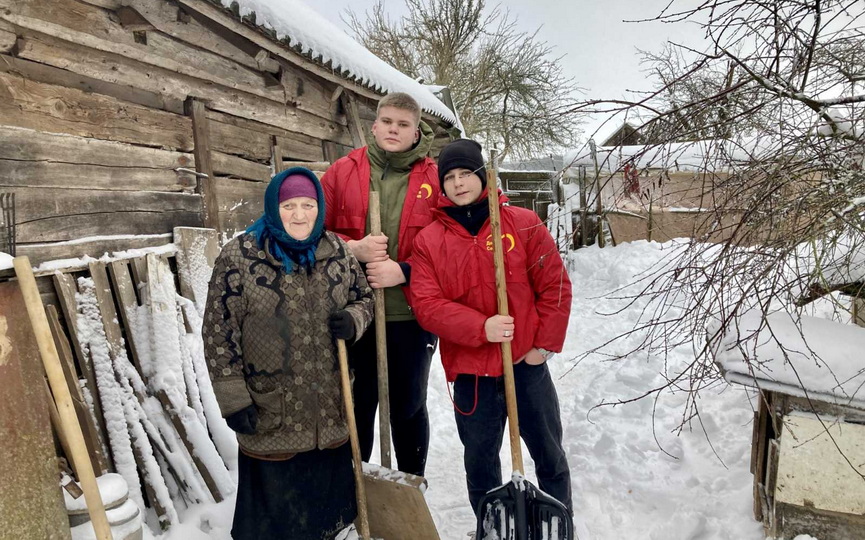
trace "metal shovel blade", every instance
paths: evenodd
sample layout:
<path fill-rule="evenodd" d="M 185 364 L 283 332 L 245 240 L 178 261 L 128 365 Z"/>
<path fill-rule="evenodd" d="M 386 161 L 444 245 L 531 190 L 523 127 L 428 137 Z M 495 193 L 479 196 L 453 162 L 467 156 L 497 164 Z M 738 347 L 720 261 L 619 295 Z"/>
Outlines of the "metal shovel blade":
<path fill-rule="evenodd" d="M 567 508 L 560 502 L 537 488 L 518 474 L 514 474 L 512 481 L 487 493 L 481 501 L 476 533 L 477 540 L 574 540 L 573 522 Z"/>

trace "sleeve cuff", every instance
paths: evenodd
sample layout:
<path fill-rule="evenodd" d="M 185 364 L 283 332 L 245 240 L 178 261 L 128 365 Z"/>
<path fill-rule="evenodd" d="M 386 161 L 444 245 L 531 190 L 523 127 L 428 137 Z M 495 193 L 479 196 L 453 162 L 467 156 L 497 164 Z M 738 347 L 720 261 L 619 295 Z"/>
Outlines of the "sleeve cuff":
<path fill-rule="evenodd" d="M 213 389 L 219 405 L 222 416 L 226 417 L 247 407 L 253 404 L 253 402 L 246 385 L 246 381 L 241 378 L 233 378 L 235 379 L 219 380 L 213 381 Z"/>
<path fill-rule="evenodd" d="M 406 262 L 398 262 L 399 265 L 405 277 L 405 283 L 403 283 L 403 287 L 409 285 L 411 276 L 411 265 Z"/>

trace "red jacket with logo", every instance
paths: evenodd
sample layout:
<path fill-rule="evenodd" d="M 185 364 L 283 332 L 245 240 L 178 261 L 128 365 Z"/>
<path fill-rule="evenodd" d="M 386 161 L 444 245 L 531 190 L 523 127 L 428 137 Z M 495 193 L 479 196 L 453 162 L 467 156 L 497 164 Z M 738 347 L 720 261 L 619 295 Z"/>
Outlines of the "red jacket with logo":
<path fill-rule="evenodd" d="M 325 229 L 335 233 L 345 239 L 360 240 L 365 234 L 369 201 L 369 190 L 371 169 L 365 146 L 351 152 L 346 156 L 336 161 L 327 171 L 321 180 L 326 201 Z M 419 231 L 433 221 L 433 212 L 437 207 L 440 196 L 440 186 L 435 162 L 427 156 L 414 163 L 409 174 L 407 190 L 400 221 L 397 256 L 399 262 L 409 261 L 412 251 L 413 240 Z"/>
<path fill-rule="evenodd" d="M 440 337 L 442 361 L 448 381 L 453 381 L 459 373 L 495 377 L 503 374 L 500 344 L 487 342 L 484 326 L 485 320 L 498 313 L 490 224 L 488 219 L 477 236 L 471 236 L 463 227 L 441 210 L 436 210 L 436 221 L 415 238 L 412 271 L 412 303 L 415 315 L 422 327 Z M 533 211 L 513 206 L 501 206 L 508 199 L 500 195 L 501 221 L 509 311 L 515 320 L 514 338 L 511 343 L 514 360 L 520 360 L 533 347 L 560 352 L 565 339 L 571 306 L 571 284 L 554 241 L 544 224 Z M 442 197 L 442 206 L 451 205 L 450 201 Z"/>

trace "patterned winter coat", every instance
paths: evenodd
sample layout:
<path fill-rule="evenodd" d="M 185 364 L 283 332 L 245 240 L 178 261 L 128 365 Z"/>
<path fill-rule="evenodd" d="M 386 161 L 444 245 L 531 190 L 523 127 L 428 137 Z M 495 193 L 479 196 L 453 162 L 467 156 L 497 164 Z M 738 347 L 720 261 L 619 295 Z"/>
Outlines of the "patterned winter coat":
<path fill-rule="evenodd" d="M 253 234 L 245 233 L 227 243 L 217 259 L 210 284 L 202 332 L 214 390 L 224 417 L 254 403 L 260 418 L 254 435 L 237 434 L 240 449 L 257 456 L 277 456 L 336 446 L 348 438 L 340 384 L 336 348 L 328 326 L 329 315 L 346 308 L 353 316 L 357 339 L 365 332 L 373 316 L 372 292 L 358 262 L 341 239 L 332 233 L 324 232 L 317 247 L 315 267 L 308 276 L 305 270 L 284 274 L 281 263 L 265 250 L 260 250 Z"/>

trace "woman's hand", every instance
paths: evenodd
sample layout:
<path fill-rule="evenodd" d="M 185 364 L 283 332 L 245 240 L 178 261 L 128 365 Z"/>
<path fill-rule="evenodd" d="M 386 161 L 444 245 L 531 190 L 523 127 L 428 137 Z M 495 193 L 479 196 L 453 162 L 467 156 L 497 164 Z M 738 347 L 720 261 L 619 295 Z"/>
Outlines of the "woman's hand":
<path fill-rule="evenodd" d="M 514 318 L 510 316 L 496 315 L 487 319 L 484 324 L 487 341 L 494 343 L 509 342 L 513 340 L 514 328 Z"/>

